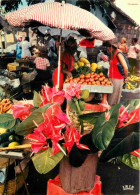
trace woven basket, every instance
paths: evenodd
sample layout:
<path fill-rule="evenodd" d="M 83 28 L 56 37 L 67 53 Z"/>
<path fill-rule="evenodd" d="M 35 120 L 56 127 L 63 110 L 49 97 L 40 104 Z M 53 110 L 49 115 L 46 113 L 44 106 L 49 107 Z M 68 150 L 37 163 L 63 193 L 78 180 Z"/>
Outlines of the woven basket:
<path fill-rule="evenodd" d="M 9 159 L 8 158 L 4 158 L 0 157 L 0 169 L 5 168 L 8 166 Z M 10 159 L 10 165 L 14 163 L 15 161 L 15 159 Z"/>
<path fill-rule="evenodd" d="M 15 178 L 16 179 L 9 180 L 7 184 L 6 195 L 12 195 L 16 193 L 14 192 L 16 192 L 22 187 L 24 183 L 24 179 L 25 178 L 26 179 L 28 175 L 29 169 L 28 165 L 23 171 L 24 176 L 25 177 L 23 179 L 23 175 L 22 174 L 18 174 Z M 4 190 L 4 184 L 0 184 L 0 194 L 3 194 Z"/>
<path fill-rule="evenodd" d="M 77 115 L 76 111 L 72 110 L 69 110 L 68 113 L 70 119 L 73 125 L 77 130 L 78 131 L 80 132 L 81 130 L 80 123 L 78 119 L 78 115 Z M 93 129 L 94 125 L 90 124 L 85 121 L 83 121 L 84 131 L 87 133 L 91 131 Z M 81 113 L 84 114 L 85 114 L 93 112 L 93 111 L 86 110 Z"/>

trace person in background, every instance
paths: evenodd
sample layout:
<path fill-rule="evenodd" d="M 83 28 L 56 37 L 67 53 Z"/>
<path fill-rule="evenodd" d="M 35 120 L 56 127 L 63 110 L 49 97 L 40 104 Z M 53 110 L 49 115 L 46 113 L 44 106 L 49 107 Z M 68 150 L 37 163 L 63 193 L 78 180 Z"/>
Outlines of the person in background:
<path fill-rule="evenodd" d="M 21 59 L 22 57 L 22 49 L 21 45 L 22 37 L 18 37 L 18 40 L 16 41 L 18 41 L 16 45 L 16 59 Z"/>
<path fill-rule="evenodd" d="M 124 81 L 127 77 L 128 73 L 128 69 L 127 64 L 124 57 L 119 49 L 117 49 L 118 45 L 117 43 L 112 44 L 112 45 L 109 43 L 108 42 L 106 46 L 108 51 L 111 55 L 110 62 L 109 74 L 109 78 L 113 85 L 113 93 L 108 95 L 108 102 L 110 106 L 112 106 L 120 102 L 120 100 L 122 89 L 123 83 Z M 120 61 L 121 66 L 122 65 L 124 73 L 124 76 L 121 75 L 118 69 L 117 65 Z"/>
<path fill-rule="evenodd" d="M 22 58 L 29 57 L 31 57 L 31 52 L 30 51 L 31 45 L 29 41 L 29 38 L 28 37 L 24 37 L 26 38 L 21 42 L 22 52 Z"/>
<path fill-rule="evenodd" d="M 39 57 L 36 57 L 35 61 L 34 59 L 34 63 L 36 64 L 36 69 L 45 70 L 47 70 L 47 67 L 51 66 L 50 65 L 49 61 L 46 57 L 46 51 L 41 50 L 39 53 Z"/>
<path fill-rule="evenodd" d="M 65 50 L 61 57 L 61 70 L 64 75 L 69 78 L 70 77 L 72 77 L 72 73 L 71 72 L 74 68 L 74 53 L 75 53 L 77 49 L 77 45 L 76 40 L 72 37 L 70 37 L 65 43 Z"/>
<path fill-rule="evenodd" d="M 137 56 L 138 52 L 139 54 L 140 49 L 140 45 L 137 44 L 137 41 L 139 41 L 135 38 L 133 38 L 130 46 L 128 52 L 127 56 L 129 61 L 130 67 L 130 73 L 133 73 L 134 74 L 136 64 Z"/>
<path fill-rule="evenodd" d="M 127 54 L 128 48 L 128 47 L 126 43 L 127 43 L 126 38 L 123 37 L 118 45 L 118 49 L 119 49 L 125 54 Z"/>
<path fill-rule="evenodd" d="M 103 67 L 107 69 L 109 69 L 109 61 L 107 60 L 109 60 L 107 55 L 102 54 L 100 58 L 102 60 L 97 63 L 97 64 L 102 66 Z"/>

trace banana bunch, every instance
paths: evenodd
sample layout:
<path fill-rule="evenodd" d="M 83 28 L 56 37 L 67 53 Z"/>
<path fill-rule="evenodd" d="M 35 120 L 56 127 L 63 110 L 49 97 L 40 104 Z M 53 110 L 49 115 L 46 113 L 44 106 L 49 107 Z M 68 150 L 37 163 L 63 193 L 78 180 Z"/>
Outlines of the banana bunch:
<path fill-rule="evenodd" d="M 128 77 L 128 80 L 134 82 L 140 81 L 140 77 L 139 76 L 131 75 L 132 76 Z"/>
<path fill-rule="evenodd" d="M 129 82 L 127 82 L 127 86 L 126 89 L 130 89 L 134 90 L 135 88 L 136 87 Z"/>

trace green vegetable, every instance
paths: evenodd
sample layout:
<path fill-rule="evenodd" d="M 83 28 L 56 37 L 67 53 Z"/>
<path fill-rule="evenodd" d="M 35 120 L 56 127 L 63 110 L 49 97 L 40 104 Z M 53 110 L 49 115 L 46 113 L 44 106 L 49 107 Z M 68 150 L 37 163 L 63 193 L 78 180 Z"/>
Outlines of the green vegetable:
<path fill-rule="evenodd" d="M 9 136 L 13 134 L 13 132 L 7 132 L 0 135 L 0 144 L 6 141 L 8 141 Z"/>
<path fill-rule="evenodd" d="M 18 136 L 14 135 L 10 135 L 8 139 L 10 143 L 11 142 L 19 142 L 20 140 Z"/>
<path fill-rule="evenodd" d="M 91 73 L 91 71 L 89 67 L 85 66 L 83 66 L 79 67 L 76 71 L 75 69 L 71 72 L 73 77 L 73 78 L 77 78 L 78 77 L 82 74 L 86 75 L 87 73 Z"/>
<path fill-rule="evenodd" d="M 9 141 L 5 141 L 7 142 L 4 142 L 0 144 L 0 148 L 7 147 L 9 145 Z"/>

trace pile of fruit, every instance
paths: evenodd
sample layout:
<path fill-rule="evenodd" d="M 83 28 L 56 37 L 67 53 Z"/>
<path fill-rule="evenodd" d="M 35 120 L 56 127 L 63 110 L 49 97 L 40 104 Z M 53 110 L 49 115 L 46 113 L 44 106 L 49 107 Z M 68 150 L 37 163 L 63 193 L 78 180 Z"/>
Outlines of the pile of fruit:
<path fill-rule="evenodd" d="M 0 148 L 7 147 L 14 147 L 18 145 L 20 145 L 21 140 L 21 136 L 16 135 L 14 130 L 13 129 L 9 129 L 9 130 L 4 128 L 0 128 Z"/>
<path fill-rule="evenodd" d="M 127 82 L 126 84 L 126 88 L 124 89 L 131 89 L 133 90 L 137 87 L 132 84 L 133 83 Z"/>
<path fill-rule="evenodd" d="M 129 81 L 136 82 L 140 82 L 140 77 L 138 76 L 132 75 L 127 78 Z"/>
<path fill-rule="evenodd" d="M 81 57 L 78 62 L 76 62 L 74 63 L 74 67 L 76 70 L 80 67 L 89 67 L 91 71 L 95 72 L 97 70 L 95 69 L 100 69 L 101 67 L 101 65 L 98 65 L 95 63 L 94 62 L 90 64 L 90 62 L 85 58 Z"/>
<path fill-rule="evenodd" d="M 75 78 L 72 77 L 68 78 L 65 79 L 65 83 L 73 83 L 71 82 L 79 83 L 85 85 L 98 85 L 107 86 L 111 86 L 111 83 L 108 78 L 105 77 L 103 73 L 101 73 L 97 74 L 92 72 L 93 73 L 89 73 L 85 75 L 83 74 L 82 73 L 79 77 Z"/>
<path fill-rule="evenodd" d="M 77 69 L 80 67 L 85 66 L 90 67 L 90 62 L 85 58 L 81 57 L 79 61 L 74 63 L 74 68 Z"/>
<path fill-rule="evenodd" d="M 8 99 L 2 99 L 4 100 L 0 100 L 0 114 L 7 112 L 11 107 L 12 106 L 12 102 Z"/>

